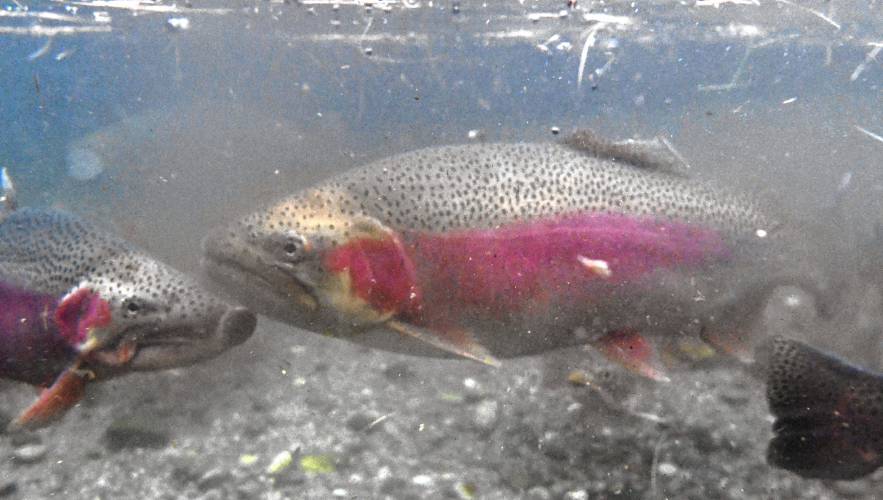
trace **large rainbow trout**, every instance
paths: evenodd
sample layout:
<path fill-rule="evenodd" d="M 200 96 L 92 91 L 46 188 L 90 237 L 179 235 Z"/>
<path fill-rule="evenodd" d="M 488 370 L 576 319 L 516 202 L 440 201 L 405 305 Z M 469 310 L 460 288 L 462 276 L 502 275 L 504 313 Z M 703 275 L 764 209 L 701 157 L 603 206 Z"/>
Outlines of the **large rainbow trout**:
<path fill-rule="evenodd" d="M 655 379 L 666 379 L 654 345 L 644 336 L 674 340 L 690 329 L 700 330 L 704 338 L 723 348 L 745 355 L 744 337 L 773 287 L 788 284 L 814 285 L 790 267 L 794 255 L 786 252 L 789 232 L 752 199 L 690 179 L 681 172 L 679 159 L 656 143 L 610 142 L 583 131 L 560 143 L 471 144 L 428 148 L 383 159 L 343 174 L 280 201 L 208 236 L 204 243 L 206 270 L 254 310 L 315 332 L 328 333 L 378 348 L 424 354 L 447 352 L 493 364 L 503 358 L 535 353 L 573 344 L 590 344 L 630 369 Z"/>

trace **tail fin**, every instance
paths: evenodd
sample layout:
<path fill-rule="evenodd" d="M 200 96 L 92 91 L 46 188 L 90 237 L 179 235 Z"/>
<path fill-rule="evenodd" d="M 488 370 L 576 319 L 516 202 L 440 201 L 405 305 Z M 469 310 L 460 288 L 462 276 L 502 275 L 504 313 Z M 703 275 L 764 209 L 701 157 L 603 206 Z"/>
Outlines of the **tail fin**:
<path fill-rule="evenodd" d="M 770 464 L 789 470 L 805 477 L 841 480 L 856 479 L 871 473 L 883 464 L 883 376 L 865 371 L 796 341 L 776 337 L 772 341 L 767 368 L 767 395 L 771 412 L 776 419 L 773 425 L 774 437 L 769 444 L 767 459 Z"/>

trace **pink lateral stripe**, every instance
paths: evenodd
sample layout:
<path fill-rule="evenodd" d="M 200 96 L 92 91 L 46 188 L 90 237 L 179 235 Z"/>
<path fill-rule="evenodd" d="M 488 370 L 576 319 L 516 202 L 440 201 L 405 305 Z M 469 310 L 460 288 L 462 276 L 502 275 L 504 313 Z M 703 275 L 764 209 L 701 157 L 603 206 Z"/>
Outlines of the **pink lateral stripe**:
<path fill-rule="evenodd" d="M 652 218 L 610 214 L 591 214 L 571 216 L 550 220 L 515 224 L 494 229 L 469 230 L 444 233 L 414 232 L 406 237 L 425 297 L 443 297 L 449 306 L 476 306 L 500 313 L 513 312 L 554 296 L 563 298 L 574 293 L 573 300 L 586 300 L 592 286 L 602 283 L 621 284 L 641 278 L 659 269 L 698 266 L 708 262 L 727 258 L 730 253 L 722 235 L 715 230 L 684 223 Z M 609 279 L 585 267 L 580 261 L 580 257 L 606 262 L 611 272 Z"/>

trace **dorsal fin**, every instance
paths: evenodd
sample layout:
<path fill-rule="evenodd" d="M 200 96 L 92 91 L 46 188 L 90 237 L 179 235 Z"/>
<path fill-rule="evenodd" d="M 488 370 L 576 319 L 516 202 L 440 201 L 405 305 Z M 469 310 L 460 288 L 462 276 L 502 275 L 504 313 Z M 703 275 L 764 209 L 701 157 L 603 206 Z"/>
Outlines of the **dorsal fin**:
<path fill-rule="evenodd" d="M 8 173 L 7 169 L 4 166 L 0 171 L 0 222 L 4 219 L 17 208 L 16 193 L 14 185 Z"/>
<path fill-rule="evenodd" d="M 684 159 L 664 137 L 657 136 L 650 140 L 642 139 L 630 139 L 615 141 L 604 138 L 589 130 L 579 130 L 564 138 L 563 144 L 577 151 L 599 158 L 608 158 L 626 163 L 639 168 L 664 172 L 683 177 L 687 177 L 690 166 Z"/>

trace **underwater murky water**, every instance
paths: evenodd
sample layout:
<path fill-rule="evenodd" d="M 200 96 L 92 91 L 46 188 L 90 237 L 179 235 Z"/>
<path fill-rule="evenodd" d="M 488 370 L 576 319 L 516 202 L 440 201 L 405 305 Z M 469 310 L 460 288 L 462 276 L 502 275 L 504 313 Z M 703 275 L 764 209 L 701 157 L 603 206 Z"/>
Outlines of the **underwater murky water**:
<path fill-rule="evenodd" d="M 293 1 L 165 2 L 112 0 L 87 2 L 0 2 L 0 109 L 5 119 L 0 141 L 0 163 L 15 178 L 20 205 L 69 209 L 180 269 L 197 276 L 203 238 L 210 230 L 348 168 L 400 152 L 441 144 L 558 140 L 577 129 L 591 129 L 611 138 L 663 136 L 690 165 L 690 175 L 771 199 L 803 229 L 817 268 L 836 275 L 848 303 L 826 322 L 808 314 L 800 290 L 783 289 L 766 308 L 766 331 L 793 334 L 868 367 L 880 369 L 883 271 L 873 228 L 883 222 L 883 6 L 879 2 L 755 0 L 628 2 Z M 595 370 L 606 361 L 582 349 L 510 361 L 497 371 L 460 360 L 427 359 L 366 349 L 262 319 L 255 336 L 239 348 L 197 367 L 132 376 L 90 387 L 89 396 L 60 423 L 33 436 L 0 436 L 0 495 L 16 498 L 74 497 L 217 498 L 833 498 L 847 496 L 873 498 L 883 475 L 845 484 L 806 480 L 765 464 L 765 446 L 771 434 L 762 383 L 733 362 L 711 363 L 685 370 L 663 387 L 628 379 L 610 393 L 626 410 L 563 380 L 575 368 Z M 30 388 L 3 382 L 0 413 L 10 417 L 29 403 Z M 272 468 L 273 458 L 289 450 L 294 464 Z M 16 458 L 27 445 L 42 451 L 34 461 Z"/>

